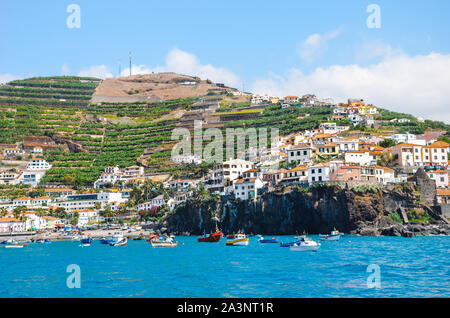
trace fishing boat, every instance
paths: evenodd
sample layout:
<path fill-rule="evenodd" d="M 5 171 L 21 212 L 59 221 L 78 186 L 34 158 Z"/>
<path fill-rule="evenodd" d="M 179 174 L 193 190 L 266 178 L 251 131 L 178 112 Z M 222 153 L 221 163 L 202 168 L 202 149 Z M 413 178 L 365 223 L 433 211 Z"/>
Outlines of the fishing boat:
<path fill-rule="evenodd" d="M 320 243 L 318 243 L 309 238 L 304 238 L 297 242 L 291 246 L 290 245 L 290 250 L 293 251 L 317 251 L 320 247 Z"/>
<path fill-rule="evenodd" d="M 116 242 L 112 242 L 111 241 L 110 246 L 118 247 L 116 246 L 123 246 L 127 245 L 127 238 L 125 237 L 120 240 L 121 241 Z"/>
<path fill-rule="evenodd" d="M 85 236 L 81 238 L 80 241 L 81 244 L 91 244 L 93 240 L 92 239 L 92 238 L 88 236 Z"/>
<path fill-rule="evenodd" d="M 198 238 L 198 242 L 218 242 L 222 236 L 223 235 L 222 232 L 218 231 L 214 232 L 216 233 L 212 233 L 207 235 L 204 234 L 203 236 L 199 237 Z"/>
<path fill-rule="evenodd" d="M 7 244 L 3 247 L 8 248 L 22 248 L 25 246 L 22 244 L 17 243 L 15 244 Z"/>
<path fill-rule="evenodd" d="M 41 244 L 50 244 L 51 242 L 51 240 L 47 238 L 48 239 L 41 239 L 36 241 L 36 243 Z"/>
<path fill-rule="evenodd" d="M 296 240 L 298 241 L 288 242 L 286 243 L 282 242 L 280 243 L 280 247 L 289 247 L 300 243 L 300 240 Z"/>
<path fill-rule="evenodd" d="M 235 234 L 234 238 L 226 241 L 226 246 L 247 246 L 249 243 L 249 238 L 247 238 L 245 234 Z"/>
<path fill-rule="evenodd" d="M 106 238 L 104 237 L 100 239 L 100 243 L 102 244 L 109 245 L 112 241 L 112 239 L 110 238 Z"/>
<path fill-rule="evenodd" d="M 319 236 L 320 240 L 327 241 L 338 241 L 340 239 L 341 233 L 339 231 L 335 230 L 334 230 L 329 234 L 319 234 Z"/>
<path fill-rule="evenodd" d="M 155 239 L 151 240 L 150 242 L 153 248 L 160 247 L 175 247 L 177 246 L 177 242 L 174 242 L 173 239 L 175 238 L 171 237 L 165 237 L 167 238 Z"/>
<path fill-rule="evenodd" d="M 119 231 L 118 232 L 114 232 L 114 234 L 112 238 L 110 243 L 108 244 L 111 246 L 123 246 L 127 244 L 127 238 L 123 236 L 123 233 Z"/>
<path fill-rule="evenodd" d="M 259 236 L 259 242 L 262 243 L 278 243 L 278 239 L 277 238 L 265 239 L 260 234 Z"/>
<path fill-rule="evenodd" d="M 24 246 L 28 246 L 28 244 L 23 244 L 18 242 L 13 239 L 11 239 L 6 241 L 8 242 L 3 246 L 6 248 L 23 248 Z"/>

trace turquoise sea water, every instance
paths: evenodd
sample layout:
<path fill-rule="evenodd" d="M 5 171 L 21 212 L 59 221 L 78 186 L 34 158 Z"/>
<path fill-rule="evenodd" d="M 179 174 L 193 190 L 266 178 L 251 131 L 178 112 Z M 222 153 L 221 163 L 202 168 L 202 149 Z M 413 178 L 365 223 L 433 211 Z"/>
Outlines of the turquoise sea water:
<path fill-rule="evenodd" d="M 255 237 L 250 238 L 249 247 L 226 247 L 224 238 L 218 243 L 197 243 L 196 237 L 177 237 L 178 248 L 152 248 L 147 241 L 130 241 L 126 247 L 113 247 L 103 245 L 97 240 L 89 247 L 80 247 L 78 242 L 54 242 L 48 245 L 32 244 L 22 249 L 10 249 L 0 248 L 0 297 L 237 297 L 410 297 L 450 297 L 450 237 L 362 237 L 346 235 L 337 242 L 323 242 L 318 252 L 293 252 L 276 244 L 260 244 Z M 78 264 L 81 270 L 81 288 L 67 288 L 66 281 L 69 274 L 66 270 L 69 264 Z M 379 265 L 381 288 L 368 288 L 367 279 L 374 272 L 367 272 L 367 267 L 371 264 Z M 294 237 L 280 236 L 280 241 L 291 241 Z M 310 236 L 313 240 L 318 240 L 318 236 Z"/>

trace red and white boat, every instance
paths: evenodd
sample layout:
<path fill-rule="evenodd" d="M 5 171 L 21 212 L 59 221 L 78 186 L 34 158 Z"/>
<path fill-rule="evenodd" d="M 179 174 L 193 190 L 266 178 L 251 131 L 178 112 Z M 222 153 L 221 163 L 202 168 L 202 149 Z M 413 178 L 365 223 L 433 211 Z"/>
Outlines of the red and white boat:
<path fill-rule="evenodd" d="M 205 235 L 198 237 L 198 242 L 218 242 L 221 238 L 223 235 L 223 233 L 219 231 L 214 232 L 216 233 L 210 233 L 212 234 Z"/>

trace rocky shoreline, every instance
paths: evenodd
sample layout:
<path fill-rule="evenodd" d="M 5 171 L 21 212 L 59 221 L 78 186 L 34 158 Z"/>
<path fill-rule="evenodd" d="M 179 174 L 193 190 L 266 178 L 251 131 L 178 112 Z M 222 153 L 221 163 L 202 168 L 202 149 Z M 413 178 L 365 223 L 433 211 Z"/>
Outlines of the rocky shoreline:
<path fill-rule="evenodd" d="M 438 207 L 422 201 L 427 194 L 413 182 L 388 187 L 364 189 L 333 185 L 322 185 L 312 188 L 307 191 L 296 186 L 289 186 L 273 189 L 262 195 L 255 201 L 241 201 L 230 198 L 214 198 L 202 201 L 193 199 L 188 201 L 162 220 L 147 227 L 155 231 L 171 233 L 177 235 L 198 235 L 215 231 L 216 225 L 223 233 L 233 233 L 240 232 L 267 235 L 292 235 L 304 233 L 312 234 L 329 233 L 333 228 L 345 233 L 373 236 L 411 236 L 450 235 L 450 222 L 441 215 Z M 408 213 L 418 210 L 426 216 L 426 222 L 408 221 Z M 392 216 L 402 217 L 400 221 Z"/>

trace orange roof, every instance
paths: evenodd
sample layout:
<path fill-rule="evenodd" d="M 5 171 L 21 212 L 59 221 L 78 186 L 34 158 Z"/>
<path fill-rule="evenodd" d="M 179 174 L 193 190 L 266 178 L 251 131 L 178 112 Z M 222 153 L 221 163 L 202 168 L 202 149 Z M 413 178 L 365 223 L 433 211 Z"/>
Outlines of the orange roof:
<path fill-rule="evenodd" d="M 436 191 L 436 195 L 439 196 L 450 196 L 450 189 L 437 189 Z"/>
<path fill-rule="evenodd" d="M 235 183 L 240 183 L 249 182 L 253 182 L 257 179 L 255 178 L 250 178 L 248 179 L 239 179 L 234 182 Z"/>
<path fill-rule="evenodd" d="M 430 148 L 446 148 L 450 147 L 450 144 L 447 143 L 442 141 L 437 141 L 428 146 Z"/>
<path fill-rule="evenodd" d="M 299 171 L 303 171 L 308 169 L 308 166 L 304 165 L 300 165 L 300 166 L 295 167 L 287 171 L 290 172 Z"/>
<path fill-rule="evenodd" d="M 38 197 L 33 200 L 40 199 L 51 199 L 51 197 L 45 196 L 41 196 L 43 197 Z"/>
<path fill-rule="evenodd" d="M 13 217 L 8 217 L 6 218 L 0 218 L 0 223 L 13 222 L 22 222 L 18 219 Z"/>

